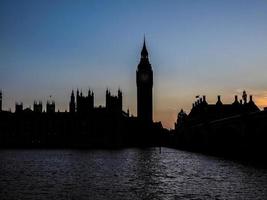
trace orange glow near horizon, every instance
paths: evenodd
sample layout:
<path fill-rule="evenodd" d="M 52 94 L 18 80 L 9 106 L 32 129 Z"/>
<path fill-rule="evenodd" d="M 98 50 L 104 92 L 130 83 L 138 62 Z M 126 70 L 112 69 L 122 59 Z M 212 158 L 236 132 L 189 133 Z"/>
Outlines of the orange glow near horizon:
<path fill-rule="evenodd" d="M 267 107 L 267 97 L 257 97 L 259 98 L 255 98 L 255 104 L 261 109 L 265 109 L 263 108 Z"/>

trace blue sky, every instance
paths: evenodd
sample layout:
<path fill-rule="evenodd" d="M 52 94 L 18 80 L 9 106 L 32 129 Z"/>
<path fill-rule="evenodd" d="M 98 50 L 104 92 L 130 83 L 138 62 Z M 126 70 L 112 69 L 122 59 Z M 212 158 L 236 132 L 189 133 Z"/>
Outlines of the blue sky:
<path fill-rule="evenodd" d="M 191 0 L 163 1 L 111 1 L 25 0 L 0 0 L 0 86 L 4 94 L 3 109 L 14 108 L 15 101 L 23 101 L 25 106 L 31 106 L 34 100 L 41 100 L 45 102 L 51 94 L 56 103 L 57 108 L 63 111 L 68 108 L 69 96 L 72 89 L 80 88 L 86 91 L 89 87 L 95 91 L 96 105 L 102 105 L 105 101 L 105 89 L 109 87 L 114 94 L 119 87 L 123 90 L 124 98 L 124 109 L 130 108 L 131 113 L 136 114 L 136 94 L 135 71 L 140 58 L 140 53 L 145 33 L 151 62 L 154 72 L 154 119 L 163 122 L 166 127 L 172 127 L 178 111 L 182 108 L 189 112 L 195 96 L 205 94 L 209 102 L 215 102 L 217 94 L 222 95 L 223 102 L 231 103 L 235 94 L 240 95 L 243 89 L 254 95 L 257 103 L 262 107 L 267 105 L 267 1 L 226 0 L 220 1 Z"/>

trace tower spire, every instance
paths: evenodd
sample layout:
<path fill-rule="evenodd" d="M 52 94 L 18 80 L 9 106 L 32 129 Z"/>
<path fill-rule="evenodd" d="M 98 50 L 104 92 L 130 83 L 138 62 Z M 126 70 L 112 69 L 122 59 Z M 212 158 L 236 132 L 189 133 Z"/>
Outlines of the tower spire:
<path fill-rule="evenodd" d="M 141 57 L 143 58 L 147 58 L 148 56 L 148 52 L 146 47 L 146 43 L 145 36 L 144 34 L 144 40 L 143 47 L 141 53 Z"/>
<path fill-rule="evenodd" d="M 144 46 L 146 46 L 146 42 L 145 35 L 144 33 Z"/>
<path fill-rule="evenodd" d="M 154 122 L 153 121 L 153 73 L 151 65 L 148 58 L 148 52 L 146 47 L 146 43 L 145 36 L 144 37 L 143 47 L 141 53 L 141 58 L 137 68 L 136 76 L 137 90 L 137 114 L 138 118 L 148 123 Z"/>

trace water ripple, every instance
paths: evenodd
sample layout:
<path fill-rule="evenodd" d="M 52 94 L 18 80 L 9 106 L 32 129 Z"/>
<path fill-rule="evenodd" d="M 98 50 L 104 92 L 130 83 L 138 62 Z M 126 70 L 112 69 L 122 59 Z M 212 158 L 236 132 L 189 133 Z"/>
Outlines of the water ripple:
<path fill-rule="evenodd" d="M 163 148 L 161 154 L 157 148 L 151 148 L 147 149 L 131 149 L 107 151 L 105 150 L 90 150 L 86 151 L 64 150 L 0 150 L 0 200 L 23 199 L 37 199 L 41 200 L 48 199 L 52 200 L 69 199 L 126 199 L 232 199 L 266 199 L 267 195 L 267 169 L 260 169 L 225 160 L 203 155 L 171 149 Z"/>

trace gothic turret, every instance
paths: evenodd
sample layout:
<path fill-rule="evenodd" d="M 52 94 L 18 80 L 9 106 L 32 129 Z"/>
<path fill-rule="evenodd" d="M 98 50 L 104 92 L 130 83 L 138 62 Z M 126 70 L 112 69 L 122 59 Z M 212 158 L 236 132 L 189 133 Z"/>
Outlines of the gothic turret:
<path fill-rule="evenodd" d="M 37 113 L 42 113 L 42 103 L 40 100 L 39 102 L 35 101 L 34 100 L 33 111 Z"/>
<path fill-rule="evenodd" d="M 111 95 L 110 91 L 107 88 L 106 93 L 106 108 L 108 111 L 112 111 L 121 112 L 122 110 L 122 93 L 120 89 L 118 91 L 118 95 L 116 96 Z"/>
<path fill-rule="evenodd" d="M 53 101 L 49 100 L 48 102 L 47 100 L 46 108 L 46 112 L 49 113 L 55 113 L 55 101 Z"/>
<path fill-rule="evenodd" d="M 55 101 L 52 101 L 50 100 L 46 102 L 46 112 L 49 113 L 55 113 L 56 109 L 56 106 Z"/>
<path fill-rule="evenodd" d="M 219 95 L 218 94 L 217 99 L 216 106 L 220 106 L 223 105 L 221 101 L 221 96 Z"/>
<path fill-rule="evenodd" d="M 243 92 L 242 98 L 244 102 L 245 105 L 247 102 L 247 94 L 245 90 Z"/>
<path fill-rule="evenodd" d="M 74 92 L 72 89 L 71 97 L 69 105 L 69 112 L 74 113 L 75 111 L 75 99 Z"/>
<path fill-rule="evenodd" d="M 79 113 L 87 113 L 91 112 L 94 108 L 94 92 L 89 89 L 88 92 L 88 96 L 83 96 L 82 90 L 80 93 L 78 89 L 77 91 L 76 96 L 76 111 Z"/>

